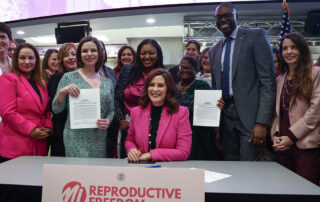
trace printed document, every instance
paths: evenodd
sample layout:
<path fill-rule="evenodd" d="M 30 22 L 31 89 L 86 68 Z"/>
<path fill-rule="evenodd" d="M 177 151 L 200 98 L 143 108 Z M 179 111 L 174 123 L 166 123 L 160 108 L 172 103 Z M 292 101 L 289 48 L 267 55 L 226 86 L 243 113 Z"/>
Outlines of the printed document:
<path fill-rule="evenodd" d="M 222 96 L 222 91 L 220 90 L 195 90 L 194 102 L 193 123 L 194 126 L 202 126 L 217 127 L 219 126 L 220 118 L 220 110 L 217 105 L 218 101 Z"/>
<path fill-rule="evenodd" d="M 101 114 L 100 109 L 100 90 L 99 88 L 96 88 L 92 89 L 80 89 L 80 94 L 77 98 L 69 96 L 70 122 L 71 129 L 95 128 L 97 128 L 97 119 L 100 119 Z"/>

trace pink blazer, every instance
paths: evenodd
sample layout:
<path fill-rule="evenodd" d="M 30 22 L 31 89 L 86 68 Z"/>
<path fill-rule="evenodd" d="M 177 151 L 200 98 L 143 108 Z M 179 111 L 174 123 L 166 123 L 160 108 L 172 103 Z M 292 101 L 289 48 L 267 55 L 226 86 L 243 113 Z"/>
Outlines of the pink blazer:
<path fill-rule="evenodd" d="M 47 155 L 47 145 L 46 140 L 37 140 L 29 136 L 33 129 L 41 127 L 53 128 L 49 113 L 48 103 L 49 103 L 48 93 L 37 84 L 42 98 L 42 105 L 38 95 L 26 78 L 22 74 L 19 78 L 15 73 L 9 73 L 7 74 L 3 74 L 0 78 L 0 116 L 2 117 L 2 121 L 0 125 L 0 156 L 8 158 L 13 158 L 24 155 Z"/>
<path fill-rule="evenodd" d="M 313 90 L 310 105 L 304 100 L 296 99 L 296 102 L 290 104 L 289 109 L 290 128 L 289 128 L 298 140 L 297 140 L 296 144 L 298 148 L 303 149 L 315 148 L 319 147 L 320 139 L 319 133 L 320 131 L 320 67 L 312 67 L 312 76 Z M 279 131 L 280 117 L 280 103 L 281 93 L 285 80 L 286 74 L 282 74 L 278 76 L 277 81 L 276 107 L 276 110 L 272 125 L 271 132 L 272 137 Z"/>
<path fill-rule="evenodd" d="M 179 111 L 173 114 L 167 114 L 167 107 L 163 107 L 157 135 L 156 140 L 156 148 L 150 151 L 153 161 L 169 161 L 186 160 L 189 156 L 191 148 L 192 138 L 192 134 L 191 127 L 189 121 L 189 115 L 188 108 L 179 105 Z M 151 103 L 144 109 L 139 106 L 135 107 L 131 110 L 130 123 L 128 131 L 128 135 L 125 144 L 127 154 L 131 149 L 136 148 L 142 152 L 140 153 L 144 153 L 148 152 L 148 139 L 150 119 L 151 107 Z"/>

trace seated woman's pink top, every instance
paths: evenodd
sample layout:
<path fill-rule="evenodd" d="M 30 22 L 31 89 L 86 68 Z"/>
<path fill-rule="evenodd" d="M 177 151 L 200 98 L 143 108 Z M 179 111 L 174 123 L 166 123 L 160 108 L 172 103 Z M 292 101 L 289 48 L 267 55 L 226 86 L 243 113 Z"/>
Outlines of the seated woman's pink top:
<path fill-rule="evenodd" d="M 131 109 L 139 105 L 139 100 L 144 83 L 146 79 L 146 75 L 143 73 L 141 78 L 133 83 L 134 84 L 129 84 L 127 88 L 124 90 L 124 94 L 123 98 L 124 102 L 124 113 L 130 115 Z"/>
<path fill-rule="evenodd" d="M 189 156 L 191 150 L 192 138 L 192 133 L 190 124 L 189 119 L 189 113 L 188 108 L 183 106 L 179 106 L 179 111 L 175 113 L 171 114 L 168 113 L 168 107 L 166 106 L 163 107 L 160 120 L 156 138 L 156 148 L 149 151 L 149 127 L 150 123 L 151 103 L 144 109 L 140 106 L 132 108 L 130 116 L 130 124 L 126 141 L 125 146 L 127 153 L 132 149 L 138 149 L 142 154 L 150 152 L 152 157 L 152 161 L 178 161 L 187 160 Z"/>

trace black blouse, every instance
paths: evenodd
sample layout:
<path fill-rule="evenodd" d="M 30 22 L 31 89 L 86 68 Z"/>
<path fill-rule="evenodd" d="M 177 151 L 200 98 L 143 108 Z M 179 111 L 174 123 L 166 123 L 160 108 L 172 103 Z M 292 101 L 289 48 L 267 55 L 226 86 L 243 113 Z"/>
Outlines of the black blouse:
<path fill-rule="evenodd" d="M 28 79 L 29 82 L 35 91 L 38 95 L 40 99 L 40 100 L 42 104 L 42 99 L 41 94 L 38 88 L 38 86 L 37 86 L 35 81 L 31 79 Z"/>
<path fill-rule="evenodd" d="M 149 134 L 149 151 L 156 148 L 156 141 L 157 133 L 161 116 L 163 106 L 154 106 L 152 105 L 150 117 Z"/>

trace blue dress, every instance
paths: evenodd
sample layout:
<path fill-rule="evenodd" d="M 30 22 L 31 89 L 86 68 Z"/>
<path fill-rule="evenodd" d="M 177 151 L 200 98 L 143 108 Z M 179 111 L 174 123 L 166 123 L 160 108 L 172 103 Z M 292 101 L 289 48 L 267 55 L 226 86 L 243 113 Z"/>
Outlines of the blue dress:
<path fill-rule="evenodd" d="M 70 115 L 68 112 L 66 123 L 64 128 L 63 137 L 66 155 L 68 157 L 89 157 L 102 158 L 106 157 L 106 142 L 107 132 L 97 128 L 79 129 L 70 129 Z M 57 95 L 60 90 L 70 84 L 75 84 L 81 89 L 90 89 L 92 88 L 83 78 L 78 71 L 72 71 L 64 74 L 58 85 L 58 89 L 52 104 L 52 109 L 55 114 L 62 112 L 66 107 L 69 112 L 69 95 L 67 95 L 63 103 L 59 104 L 57 101 Z M 100 88 L 100 98 L 101 114 L 101 118 L 107 118 L 111 121 L 114 115 L 114 105 L 113 98 L 114 92 L 113 85 L 110 79 L 104 77 L 103 74 L 100 74 L 101 81 Z"/>

